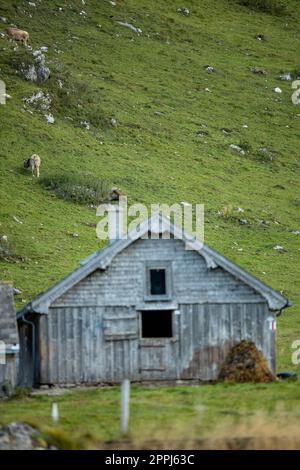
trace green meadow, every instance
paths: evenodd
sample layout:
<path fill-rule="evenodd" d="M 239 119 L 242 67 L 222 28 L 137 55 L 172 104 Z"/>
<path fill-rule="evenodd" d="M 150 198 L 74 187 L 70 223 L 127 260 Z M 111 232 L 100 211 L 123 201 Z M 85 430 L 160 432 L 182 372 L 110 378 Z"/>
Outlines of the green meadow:
<path fill-rule="evenodd" d="M 205 242 L 288 297 L 294 303 L 277 320 L 278 370 L 300 371 L 291 361 L 292 342 L 300 338 L 300 182 L 299 128 L 300 106 L 292 103 L 292 83 L 300 74 L 299 3 L 295 0 L 287 0 L 285 11 L 274 14 L 249 8 L 234 0 L 190 0 L 182 3 L 191 10 L 188 16 L 177 12 L 180 3 L 169 0 L 117 0 L 115 7 L 108 1 L 37 1 L 33 7 L 28 2 L 1 0 L 0 13 L 8 22 L 0 22 L 0 33 L 11 23 L 29 32 L 32 50 L 46 47 L 45 60 L 51 71 L 50 79 L 39 84 L 26 80 L 20 69 L 34 60 L 31 51 L 0 36 L 0 80 L 4 81 L 10 98 L 0 108 L 0 277 L 11 282 L 23 292 L 15 298 L 18 308 L 76 267 L 81 260 L 104 245 L 96 236 L 97 212 L 84 201 L 75 201 L 54 190 L 50 182 L 101 180 L 103 188 L 117 185 L 128 196 L 128 203 L 174 203 L 182 201 L 205 204 Z M 240 417 L 249 412 L 275 413 L 277 404 L 289 412 L 299 406 L 299 388 L 296 382 L 266 385 L 183 387 L 133 390 L 132 423 L 133 436 L 137 436 L 143 426 L 166 429 L 192 429 L 192 438 L 201 435 L 232 413 Z M 91 441 L 115 439 L 118 434 L 118 388 L 110 387 L 97 390 L 72 391 L 60 397 L 61 432 L 74 431 L 78 439 L 90 432 Z M 50 396 L 19 397 L 0 404 L 0 420 L 5 421 L 34 417 L 45 427 L 49 426 Z M 42 160 L 40 179 L 32 178 L 30 171 L 23 168 L 23 160 L 34 153 L 39 154 Z M 23 101 L 41 90 L 51 98 L 49 110 Z M 127 21 L 143 31 L 138 33 L 121 25 L 117 21 Z M 279 76 L 290 72 L 292 80 L 282 81 Z M 55 120 L 51 125 L 44 114 L 52 114 Z M 240 151 L 230 148 L 231 144 L 240 146 Z M 257 34 L 263 34 L 263 40 L 256 39 Z"/>

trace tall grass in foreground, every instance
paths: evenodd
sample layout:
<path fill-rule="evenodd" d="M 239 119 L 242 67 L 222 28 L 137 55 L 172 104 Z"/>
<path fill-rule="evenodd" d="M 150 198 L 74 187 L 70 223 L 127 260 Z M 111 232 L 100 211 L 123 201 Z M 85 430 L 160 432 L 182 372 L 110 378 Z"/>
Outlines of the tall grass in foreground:
<path fill-rule="evenodd" d="M 27 390 L 19 390 L 17 395 L 0 404 L 0 424 L 6 424 L 14 421 L 27 423 L 39 429 L 47 441 L 61 448 L 103 449 L 180 449 L 296 449 L 300 448 L 300 398 L 298 381 L 279 381 L 268 384 L 218 384 L 175 386 L 164 386 L 160 387 L 132 385 L 131 396 L 129 430 L 126 436 L 120 436 L 120 402 L 121 394 L 119 386 L 101 387 L 81 387 L 73 389 L 56 387 L 49 390 L 39 390 L 29 394 Z M 60 421 L 54 423 L 51 418 L 51 404 L 54 398 L 59 407 Z"/>
<path fill-rule="evenodd" d="M 146 425 L 144 432 L 140 432 L 125 441 L 120 440 L 101 444 L 102 448 L 139 449 L 176 449 L 231 450 L 295 450 L 300 448 L 300 428 L 299 415 L 295 414 L 293 417 L 284 411 L 277 409 L 275 413 L 271 415 L 263 411 L 253 413 L 245 414 L 245 416 L 222 418 L 214 428 L 205 431 L 199 429 L 199 424 L 194 420 L 187 426 L 183 426 L 179 423 L 170 429 L 167 437 L 164 431 L 160 430 L 155 427 L 150 428 Z M 198 418 L 201 420 L 201 411 Z"/>

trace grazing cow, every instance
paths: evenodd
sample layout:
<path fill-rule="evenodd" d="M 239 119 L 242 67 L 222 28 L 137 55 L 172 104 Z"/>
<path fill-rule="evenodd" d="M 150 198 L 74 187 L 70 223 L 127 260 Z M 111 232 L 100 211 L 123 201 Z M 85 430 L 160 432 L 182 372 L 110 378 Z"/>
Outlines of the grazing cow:
<path fill-rule="evenodd" d="M 28 159 L 24 160 L 24 168 L 28 168 L 31 167 L 32 173 L 33 178 L 34 176 L 39 177 L 40 175 L 40 169 L 41 161 L 40 157 L 36 154 L 34 154 Z"/>
<path fill-rule="evenodd" d="M 29 33 L 25 31 L 21 30 L 17 28 L 7 28 L 5 31 L 7 35 L 10 40 L 21 41 L 26 47 L 29 40 Z"/>

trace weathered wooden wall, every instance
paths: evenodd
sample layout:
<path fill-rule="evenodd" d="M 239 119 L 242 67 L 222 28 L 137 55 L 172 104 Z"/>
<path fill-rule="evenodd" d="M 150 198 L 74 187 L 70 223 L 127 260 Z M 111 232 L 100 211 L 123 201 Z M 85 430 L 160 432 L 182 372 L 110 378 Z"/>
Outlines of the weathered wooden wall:
<path fill-rule="evenodd" d="M 40 383 L 80 383 L 117 382 L 128 376 L 132 380 L 148 380 L 189 379 L 210 380 L 215 379 L 226 354 L 231 346 L 244 338 L 253 340 L 262 351 L 275 372 L 275 333 L 269 330 L 267 319 L 270 315 L 266 301 L 251 288 L 221 269 L 208 270 L 204 259 L 193 251 L 187 251 L 180 240 L 139 240 L 115 258 L 110 267 L 104 272 L 99 270 L 86 278 L 53 303 L 48 314 L 40 316 L 38 342 L 38 370 Z M 139 311 L 151 303 L 151 308 L 156 308 L 156 303 L 145 301 L 145 262 L 156 261 L 171 261 L 172 271 L 172 291 L 171 308 L 177 311 L 173 316 L 173 338 L 161 338 L 151 339 L 141 338 Z"/>
<path fill-rule="evenodd" d="M 18 373 L 18 382 L 24 386 L 31 386 L 39 379 L 38 374 L 38 369 L 39 365 L 34 363 L 34 359 L 33 332 L 32 327 L 30 324 L 20 321 L 18 322 L 20 341 L 20 367 Z M 34 325 L 34 336 L 38 337 L 38 318 L 33 318 L 29 317 L 29 321 L 31 321 Z M 35 349 L 38 355 L 38 349 L 35 343 Z M 36 343 L 36 338 L 34 338 L 35 342 Z M 36 358 L 37 361 L 37 355 Z"/>
<path fill-rule="evenodd" d="M 0 282 L 0 341 L 4 342 L 7 348 L 12 345 L 15 345 L 19 343 L 17 329 L 16 314 L 13 295 L 13 288 L 9 284 Z M 15 354 L 6 354 L 6 364 L 0 364 L 0 385 L 4 382 L 10 382 L 11 386 L 15 387 L 17 378 L 18 356 Z"/>
<path fill-rule="evenodd" d="M 267 319 L 271 316 L 266 303 L 249 304 L 245 303 L 230 304 L 188 305 L 181 305 L 180 327 L 183 331 L 184 341 L 180 341 L 180 360 L 182 367 L 181 378 L 187 378 L 200 377 L 203 381 L 217 378 L 220 367 L 231 347 L 243 339 L 254 341 L 259 349 L 264 353 L 273 371 L 275 371 L 275 349 L 274 332 L 269 329 L 269 323 Z"/>
<path fill-rule="evenodd" d="M 173 298 L 180 303 L 233 302 L 259 302 L 263 300 L 253 289 L 235 278 L 230 274 L 219 268 L 212 270 L 208 270 L 204 259 L 195 251 L 185 250 L 183 242 L 179 240 L 147 240 L 138 240 L 115 258 L 107 270 L 103 272 L 99 271 L 89 276 L 54 302 L 53 306 L 87 306 L 110 305 L 135 305 L 144 300 L 145 261 L 171 261 L 173 282 Z"/>
<path fill-rule="evenodd" d="M 220 367 L 230 348 L 242 339 L 253 340 L 266 356 L 274 372 L 275 368 L 274 333 L 269 330 L 267 319 L 270 315 L 266 303 L 236 304 L 183 304 L 178 307 L 179 314 L 173 314 L 173 322 L 174 338 L 140 338 L 139 313 L 132 308 L 79 308 L 54 308 L 48 316 L 40 316 L 40 383 L 82 383 L 117 382 L 127 377 L 133 380 L 163 380 L 188 379 L 211 380 L 217 377 Z"/>

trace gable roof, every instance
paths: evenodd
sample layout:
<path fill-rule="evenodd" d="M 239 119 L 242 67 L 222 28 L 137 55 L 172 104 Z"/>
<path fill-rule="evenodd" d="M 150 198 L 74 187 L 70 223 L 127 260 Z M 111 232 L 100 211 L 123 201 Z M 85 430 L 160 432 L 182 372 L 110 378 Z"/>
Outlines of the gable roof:
<path fill-rule="evenodd" d="M 98 269 L 105 270 L 111 263 L 116 256 L 137 240 L 144 237 L 149 232 L 153 234 L 170 233 L 175 238 L 180 239 L 191 249 L 195 251 L 204 258 L 208 269 L 222 268 L 251 287 L 265 298 L 271 310 L 281 310 L 291 305 L 288 299 L 216 251 L 177 226 L 168 218 L 159 213 L 155 213 L 148 219 L 142 222 L 134 229 L 127 233 L 126 239 L 117 239 L 103 249 L 98 250 L 86 258 L 81 262 L 79 267 L 47 290 L 36 297 L 18 312 L 17 317 L 19 318 L 29 312 L 34 312 L 43 314 L 47 314 L 50 306 L 54 301 L 83 279 Z"/>

